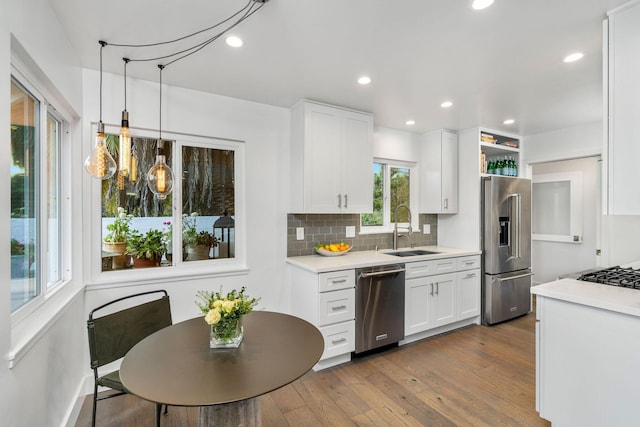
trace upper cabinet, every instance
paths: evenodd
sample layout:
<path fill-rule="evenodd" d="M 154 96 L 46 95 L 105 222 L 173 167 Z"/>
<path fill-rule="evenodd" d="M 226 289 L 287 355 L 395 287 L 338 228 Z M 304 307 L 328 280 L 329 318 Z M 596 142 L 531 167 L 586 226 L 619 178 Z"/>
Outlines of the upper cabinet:
<path fill-rule="evenodd" d="M 444 130 L 439 130 L 422 135 L 421 173 L 421 213 L 452 214 L 458 212 L 458 141 L 456 133 Z"/>
<path fill-rule="evenodd" d="M 608 80 L 605 72 L 605 87 L 608 91 L 608 101 L 605 105 L 605 115 L 604 122 L 607 127 L 605 143 L 603 153 L 606 157 L 603 167 L 603 206 L 605 215 L 640 215 L 640 170 L 637 166 L 637 160 L 640 156 L 640 86 L 637 81 L 640 73 L 640 2 L 635 2 L 612 11 L 608 19 L 608 31 L 605 31 L 605 46 L 608 74 Z"/>
<path fill-rule="evenodd" d="M 292 212 L 303 213 L 360 213 L 373 212 L 373 153 L 373 116 L 370 114 L 310 101 L 303 99 L 292 108 L 291 125 L 291 183 L 292 191 L 291 206 Z"/>

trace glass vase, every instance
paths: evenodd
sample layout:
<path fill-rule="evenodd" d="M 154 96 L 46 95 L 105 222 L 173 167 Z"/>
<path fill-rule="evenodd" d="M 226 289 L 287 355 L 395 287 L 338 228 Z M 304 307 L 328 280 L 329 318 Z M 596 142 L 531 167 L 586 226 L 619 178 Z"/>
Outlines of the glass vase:
<path fill-rule="evenodd" d="M 218 323 L 210 326 L 210 348 L 238 348 L 242 342 L 243 336 L 243 331 L 242 318 L 237 319 L 222 320 Z"/>

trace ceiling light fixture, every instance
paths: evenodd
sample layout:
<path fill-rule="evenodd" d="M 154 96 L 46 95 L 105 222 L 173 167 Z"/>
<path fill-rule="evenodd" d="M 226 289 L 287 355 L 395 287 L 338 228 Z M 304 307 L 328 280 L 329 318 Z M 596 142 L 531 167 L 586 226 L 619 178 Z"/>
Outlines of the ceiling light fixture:
<path fill-rule="evenodd" d="M 119 159 L 119 174 L 125 177 L 129 175 L 131 164 L 131 141 L 129 125 L 129 114 L 126 105 L 127 96 L 126 83 L 126 69 L 129 59 L 127 58 L 123 58 L 124 64 L 124 109 L 122 112 L 121 126 L 119 140 L 119 149 L 118 153 Z"/>
<path fill-rule="evenodd" d="M 97 128 L 96 144 L 90 156 L 85 160 L 84 167 L 92 176 L 101 179 L 109 179 L 115 174 L 118 166 L 108 150 L 105 143 L 104 125 L 102 119 L 102 49 L 108 45 L 124 48 L 141 48 L 154 47 L 176 43 L 217 28 L 237 17 L 237 19 L 207 39 L 192 46 L 169 54 L 153 58 L 135 59 L 124 58 L 124 76 L 125 98 L 118 149 L 120 170 L 118 174 L 118 189 L 124 188 L 124 179 L 128 176 L 130 182 L 137 181 L 137 165 L 136 158 L 132 156 L 131 137 L 129 126 L 129 117 L 126 105 L 126 69 L 128 62 L 142 62 L 164 60 L 169 60 L 163 65 L 158 64 L 160 71 L 160 117 L 159 136 L 157 147 L 156 164 L 147 172 L 148 185 L 151 190 L 159 199 L 163 199 L 172 191 L 174 179 L 173 172 L 167 164 L 161 132 L 162 98 L 162 70 L 173 63 L 197 53 L 261 9 L 268 0 L 249 0 L 244 7 L 226 19 L 211 26 L 172 40 L 146 44 L 117 44 L 100 41 L 100 118 Z M 229 36 L 226 41 L 229 45 L 238 47 L 242 45 L 242 40 L 236 36 Z"/>
<path fill-rule="evenodd" d="M 412 126 L 410 125 L 415 125 L 415 121 L 413 120 L 408 120 L 404 123 L 407 125 Z"/>
<path fill-rule="evenodd" d="M 510 125 L 516 122 L 515 121 L 514 119 L 507 119 L 505 120 L 504 120 L 503 124 L 508 125 Z"/>
<path fill-rule="evenodd" d="M 442 102 L 440 106 L 443 108 L 448 108 L 452 106 L 454 104 L 450 101 L 446 101 Z"/>
<path fill-rule="evenodd" d="M 157 142 L 156 157 L 156 162 L 147 175 L 147 183 L 149 188 L 159 200 L 163 200 L 171 193 L 174 183 L 174 176 L 173 172 L 166 162 L 166 157 L 164 151 L 164 142 L 162 138 L 162 72 L 165 67 L 164 65 L 157 65 L 160 70 L 159 87 L 159 108 L 160 112 L 159 117 L 159 137 Z"/>
<path fill-rule="evenodd" d="M 105 142 L 104 125 L 102 121 L 102 52 L 104 47 L 107 43 L 103 41 L 99 41 L 100 45 L 100 78 L 99 101 L 100 105 L 99 112 L 99 121 L 97 125 L 97 131 L 94 149 L 91 154 L 87 157 L 84 163 L 84 168 L 92 177 L 103 180 L 111 178 L 115 174 L 117 167 L 116 163 L 107 148 Z"/>
<path fill-rule="evenodd" d="M 367 76 L 362 76 L 358 78 L 357 82 L 362 85 L 367 85 L 371 83 L 371 78 Z"/>
<path fill-rule="evenodd" d="M 472 8 L 476 10 L 481 10 L 486 8 L 492 5 L 494 1 L 495 0 L 474 0 L 472 4 Z"/>
<path fill-rule="evenodd" d="M 228 36 L 225 41 L 226 41 L 226 44 L 232 47 L 239 47 L 243 46 L 243 41 L 240 37 L 232 35 L 233 36 Z"/>
<path fill-rule="evenodd" d="M 580 52 L 575 52 L 577 53 L 573 53 L 567 56 L 563 59 L 563 62 L 568 63 L 577 61 L 583 58 L 584 54 Z"/>

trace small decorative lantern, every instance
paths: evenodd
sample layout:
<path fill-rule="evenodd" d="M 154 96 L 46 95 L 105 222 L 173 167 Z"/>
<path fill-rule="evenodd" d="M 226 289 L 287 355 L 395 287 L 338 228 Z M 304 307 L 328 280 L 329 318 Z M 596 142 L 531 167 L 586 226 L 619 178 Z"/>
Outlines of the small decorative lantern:
<path fill-rule="evenodd" d="M 232 240 L 231 231 L 235 226 L 235 222 L 233 218 L 229 216 L 226 207 L 222 216 L 213 223 L 213 235 L 217 238 L 218 258 L 231 258 L 235 256 L 234 246 L 235 244 L 235 232 Z"/>

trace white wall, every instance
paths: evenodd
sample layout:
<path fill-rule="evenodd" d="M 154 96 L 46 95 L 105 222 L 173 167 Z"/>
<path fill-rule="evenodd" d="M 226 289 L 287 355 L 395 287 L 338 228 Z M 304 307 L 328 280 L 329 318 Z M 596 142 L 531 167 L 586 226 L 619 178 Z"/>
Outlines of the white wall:
<path fill-rule="evenodd" d="M 83 358 L 81 349 L 86 340 L 83 324 L 82 272 L 78 262 L 72 265 L 73 279 L 65 288 L 50 296 L 45 307 L 30 318 L 12 326 L 9 303 L 10 299 L 10 276 L 9 257 L 1 256 L 0 261 L 0 326 L 0 409 L 3 425 L 16 426 L 38 426 L 59 425 L 67 419 L 84 374 L 81 365 Z M 35 78 L 43 79 L 67 110 L 78 116 L 82 108 L 82 89 L 80 65 L 73 48 L 61 30 L 57 18 L 46 0 L 4 0 L 0 9 L 0 82 L 0 123 L 10 123 L 9 92 L 12 34 L 14 47 L 29 56 L 21 58 L 30 63 Z M 8 248 L 10 236 L 10 205 L 4 202 L 0 207 L 0 247 Z M 0 159 L 0 194 L 10 194 L 9 155 L 2 155 Z M 79 161 L 76 169 L 66 171 L 74 182 L 75 194 L 80 192 L 78 178 L 81 166 Z M 9 370 L 9 354 L 19 355 L 13 368 Z M 80 209 L 72 208 L 71 215 L 76 221 L 80 221 Z M 71 142 L 76 147 L 80 145 L 80 135 L 76 132 Z M 81 236 L 77 235 L 68 239 L 78 244 Z"/>
<path fill-rule="evenodd" d="M 375 158 L 390 159 L 417 163 L 420 159 L 421 151 L 421 135 L 406 131 L 382 127 L 376 127 L 374 130 L 373 155 Z"/>
<path fill-rule="evenodd" d="M 568 159 L 598 155 L 602 154 L 603 140 L 603 127 L 601 121 L 597 121 L 580 125 L 537 134 L 532 135 L 528 135 L 523 138 L 523 145 L 521 165 L 536 163 Z"/>

